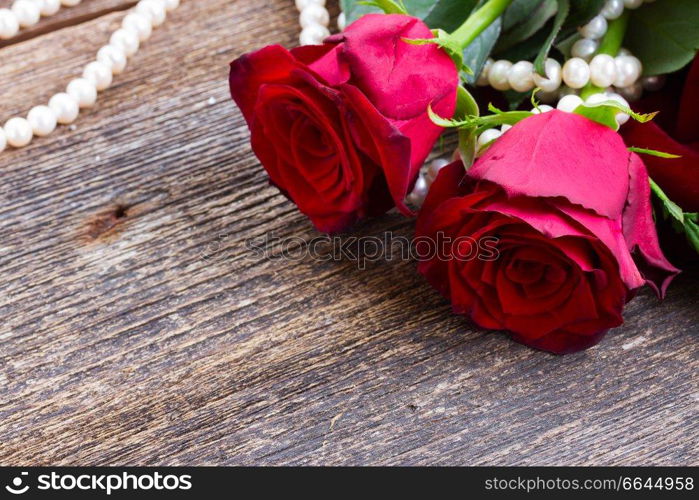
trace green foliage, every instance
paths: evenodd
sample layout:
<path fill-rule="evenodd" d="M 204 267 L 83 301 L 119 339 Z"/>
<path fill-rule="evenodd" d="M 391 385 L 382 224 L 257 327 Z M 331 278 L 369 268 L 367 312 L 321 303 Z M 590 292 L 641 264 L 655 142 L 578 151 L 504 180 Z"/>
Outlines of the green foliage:
<path fill-rule="evenodd" d="M 653 3 L 645 4 L 639 9 L 632 11 L 627 33 L 625 39 L 625 46 L 642 61 L 645 75 L 656 75 L 669 73 L 679 70 L 691 61 L 699 48 L 699 0 L 659 0 Z"/>
<path fill-rule="evenodd" d="M 681 158 L 681 156 L 673 154 L 655 150 L 643 148 L 635 147 L 629 147 L 628 150 L 639 154 L 644 154 L 657 157 L 668 159 L 674 159 Z"/>
<path fill-rule="evenodd" d="M 665 194 L 659 186 L 650 178 L 651 190 L 661 203 L 662 213 L 665 220 L 670 220 L 674 229 L 679 233 L 685 235 L 689 244 L 695 251 L 699 253 L 699 213 L 689 213 L 685 212 Z"/>
<path fill-rule="evenodd" d="M 589 119 L 597 122 L 609 127 L 616 131 L 620 128 L 615 116 L 620 112 L 626 113 L 632 118 L 641 123 L 645 123 L 653 119 L 658 112 L 645 114 L 636 113 L 629 108 L 613 100 L 609 100 L 600 103 L 592 104 L 582 104 L 575 109 L 574 113 L 584 116 Z"/>
<path fill-rule="evenodd" d="M 570 11 L 570 5 L 568 0 L 558 0 L 558 7 L 551 30 L 544 43 L 539 50 L 539 51 L 534 63 L 535 69 L 540 75 L 545 76 L 545 70 L 544 65 L 552 46 L 562 27 Z"/>

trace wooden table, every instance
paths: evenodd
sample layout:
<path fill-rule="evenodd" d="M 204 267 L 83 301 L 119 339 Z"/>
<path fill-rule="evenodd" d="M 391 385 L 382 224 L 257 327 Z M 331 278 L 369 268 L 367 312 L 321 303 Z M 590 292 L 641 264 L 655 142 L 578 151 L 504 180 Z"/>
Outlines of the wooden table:
<path fill-rule="evenodd" d="M 248 131 L 227 90 L 228 61 L 244 52 L 270 43 L 295 44 L 297 13 L 290 0 L 183 0 L 183 5 L 154 34 L 93 109 L 82 114 L 72 131 L 65 128 L 23 149 L 0 153 L 0 465 L 210 464 L 699 464 L 699 425 L 697 273 L 686 273 L 674 283 L 664 304 L 644 292 L 627 307 L 625 326 L 612 331 L 598 347 L 559 358 L 518 345 L 502 334 L 474 329 L 417 275 L 413 261 L 370 262 L 362 271 L 351 260 L 286 262 L 251 258 L 244 242 L 269 236 L 311 238 L 316 235 L 305 218 L 268 183 L 248 144 Z M 88 0 L 29 31 L 25 40 L 0 47 L 0 120 L 21 113 L 63 88 L 108 38 L 132 0 Z M 395 214 L 360 226 L 355 233 L 412 235 L 413 222 Z"/>

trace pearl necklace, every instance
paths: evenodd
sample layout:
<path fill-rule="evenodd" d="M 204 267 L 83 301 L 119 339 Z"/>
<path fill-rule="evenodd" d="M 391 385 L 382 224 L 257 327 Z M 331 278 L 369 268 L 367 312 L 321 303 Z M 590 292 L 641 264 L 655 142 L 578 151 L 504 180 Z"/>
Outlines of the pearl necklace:
<path fill-rule="evenodd" d="M 531 92 L 536 86 L 542 90 L 536 95 L 543 103 L 557 103 L 557 109 L 571 113 L 582 103 L 592 104 L 614 99 L 624 106 L 629 107 L 629 102 L 639 99 L 643 90 L 658 90 L 665 83 L 662 76 L 642 77 L 642 65 L 640 60 L 623 48 L 616 57 L 605 54 L 594 55 L 599 46 L 599 41 L 606 33 L 609 21 L 617 19 L 623 14 L 624 9 L 634 9 L 656 0 L 607 0 L 599 14 L 578 30 L 582 38 L 575 42 L 571 50 L 572 57 L 562 65 L 551 57 L 545 61 L 544 76 L 539 75 L 530 61 L 520 61 L 513 64 L 509 61 L 488 59 L 476 81 L 477 86 L 490 86 L 501 91 L 514 90 L 518 92 Z M 320 44 L 328 35 L 329 14 L 325 6 L 326 0 L 295 0 L 295 4 L 300 13 L 299 22 L 302 28 L 299 38 L 300 45 Z M 439 158 L 430 162 L 425 171 L 419 174 L 412 192 L 407 196 L 406 201 L 417 207 L 421 205 L 440 169 L 449 163 L 446 159 Z M 476 151 L 481 154 L 487 145 L 507 131 L 512 126 L 505 125 L 485 131 L 477 138 Z M 590 83 L 606 91 L 590 95 L 585 101 L 576 93 Z M 544 113 L 555 109 L 547 104 L 543 104 L 530 111 L 534 113 Z M 345 26 L 345 15 L 341 12 L 336 23 L 341 32 Z M 619 124 L 624 124 L 630 117 L 624 113 L 618 113 L 616 117 Z"/>
<path fill-rule="evenodd" d="M 27 117 L 11 117 L 0 130 L 0 153 L 8 145 L 18 148 L 28 145 L 35 136 L 40 137 L 47 136 L 55 130 L 58 124 L 69 125 L 75 121 L 81 109 L 93 107 L 97 99 L 97 92 L 105 90 L 112 84 L 113 75 L 117 75 L 124 71 L 128 59 L 138 51 L 141 42 L 146 41 L 151 35 L 152 29 L 163 24 L 168 13 L 176 9 L 180 5 L 180 0 L 140 0 L 134 8 L 125 15 L 121 27 L 112 33 L 108 44 L 99 49 L 95 60 L 85 66 L 82 76 L 73 80 L 67 85 L 66 92 L 57 93 L 49 100 L 48 105 L 37 105 L 28 112 Z M 37 24 L 41 16 L 47 17 L 56 14 L 61 6 L 74 6 L 80 4 L 82 0 L 16 0 L 10 9 L 0 9 L 0 39 L 9 39 L 15 36 L 19 30 Z"/>
<path fill-rule="evenodd" d="M 625 105 L 640 98 L 644 88 L 648 90 L 656 90 L 663 85 L 663 78 L 657 76 L 641 78 L 642 66 L 641 61 L 624 48 L 616 57 L 605 54 L 595 54 L 608 27 L 608 22 L 620 18 L 625 9 L 637 9 L 644 3 L 650 3 L 656 0 L 606 0 L 601 12 L 585 25 L 578 28 L 581 38 L 575 42 L 571 49 L 571 57 L 562 66 L 555 60 L 550 58 L 545 61 L 544 77 L 536 73 L 532 63 L 528 61 L 520 61 L 513 64 L 509 61 L 488 59 L 476 82 L 478 86 L 490 86 L 498 90 L 504 91 L 512 89 L 518 92 L 530 92 L 535 86 L 542 90 L 536 95 L 542 102 L 550 104 L 565 98 L 563 108 L 567 110 L 583 102 L 566 96 L 574 95 L 581 89 L 589 84 L 606 90 L 605 96 L 621 101 Z M 593 102 L 602 98 L 591 96 Z"/>

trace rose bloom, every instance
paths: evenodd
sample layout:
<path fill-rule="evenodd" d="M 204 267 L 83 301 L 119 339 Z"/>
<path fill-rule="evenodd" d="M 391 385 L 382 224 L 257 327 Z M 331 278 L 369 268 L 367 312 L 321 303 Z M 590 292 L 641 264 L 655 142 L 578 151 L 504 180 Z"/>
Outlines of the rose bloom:
<path fill-rule="evenodd" d="M 699 212 L 699 57 L 695 59 L 688 71 L 670 77 L 665 87 L 660 92 L 649 92 L 643 100 L 633 105 L 634 108 L 645 112 L 660 110 L 658 117 L 651 122 L 644 124 L 630 122 L 620 130 L 628 146 L 634 146 L 676 154 L 682 157 L 675 159 L 667 159 L 656 157 L 644 158 L 649 174 L 673 201 L 688 212 Z"/>
<path fill-rule="evenodd" d="M 250 128 L 252 147 L 273 183 L 309 217 L 318 230 L 330 232 L 341 231 L 360 219 L 381 214 L 394 206 L 409 215 L 404 199 L 414 183 L 420 167 L 443 129 L 431 122 L 426 112 L 429 104 L 441 115 L 451 117 L 455 109 L 458 72 L 450 57 L 435 45 L 412 45 L 401 39 L 432 38 L 432 32 L 419 20 L 408 15 L 364 15 L 342 33 L 327 38 L 323 45 L 298 47 L 289 51 L 276 44 L 243 56 L 231 63 L 230 89 Z"/>
<path fill-rule="evenodd" d="M 620 136 L 613 130 L 575 114 L 555 110 L 523 120 L 501 136 L 467 172 L 459 161 L 442 169 L 431 187 L 418 218 L 416 237 L 436 238 L 440 231 L 454 240 L 469 238 L 497 237 L 497 259 L 460 259 L 461 249 L 452 247 L 449 259 L 432 258 L 418 263 L 418 271 L 451 302 L 455 313 L 466 315 L 483 328 L 509 330 L 517 342 L 559 354 L 581 350 L 596 344 L 609 328 L 621 325 L 623 306 L 645 282 L 662 295 L 677 270 L 662 256 L 652 218 L 648 177 L 640 157 L 628 151 Z"/>

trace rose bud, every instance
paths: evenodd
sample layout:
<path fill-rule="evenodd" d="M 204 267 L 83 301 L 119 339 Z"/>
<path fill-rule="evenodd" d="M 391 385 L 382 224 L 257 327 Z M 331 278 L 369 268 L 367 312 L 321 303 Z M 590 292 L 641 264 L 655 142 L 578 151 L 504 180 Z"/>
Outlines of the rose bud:
<path fill-rule="evenodd" d="M 432 38 L 432 32 L 418 19 L 403 15 L 373 15 L 364 16 L 349 26 L 345 32 L 326 38 L 324 45 L 299 47 L 291 50 L 275 45 L 242 56 L 231 64 L 230 89 L 249 126 L 252 147 L 273 183 L 309 217 L 318 230 L 332 232 L 344 230 L 360 219 L 381 214 L 396 205 L 403 213 L 411 214 L 403 200 L 414 184 L 420 167 L 443 129 L 431 123 L 427 113 L 429 104 L 442 116 L 452 116 L 455 108 L 458 77 L 455 65 L 448 55 L 434 44 L 412 45 L 402 39 Z"/>
<path fill-rule="evenodd" d="M 436 238 L 439 232 L 455 240 L 497 237 L 497 256 L 461 259 L 458 247 L 450 250 L 451 259 L 435 258 L 419 262 L 418 271 L 451 302 L 455 313 L 466 315 L 483 328 L 510 330 L 514 339 L 529 346 L 560 354 L 578 351 L 596 344 L 609 328 L 621 325 L 623 306 L 645 282 L 662 295 L 677 271 L 665 258 L 660 250 L 651 212 L 649 180 L 641 158 L 627 150 L 620 136 L 613 130 L 575 114 L 556 110 L 524 119 L 499 138 L 467 172 L 459 161 L 443 168 L 432 185 L 418 218 L 416 237 Z"/>
<path fill-rule="evenodd" d="M 658 118 L 650 123 L 629 123 L 622 128 L 621 132 L 628 145 L 671 153 L 682 157 L 670 159 L 650 156 L 644 159 L 650 175 L 670 198 L 687 212 L 699 212 L 699 57 L 695 59 L 685 78 L 685 73 L 673 76 L 661 92 L 650 92 L 648 97 L 635 104 L 633 108 L 645 111 L 660 111 Z"/>

